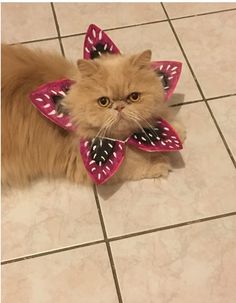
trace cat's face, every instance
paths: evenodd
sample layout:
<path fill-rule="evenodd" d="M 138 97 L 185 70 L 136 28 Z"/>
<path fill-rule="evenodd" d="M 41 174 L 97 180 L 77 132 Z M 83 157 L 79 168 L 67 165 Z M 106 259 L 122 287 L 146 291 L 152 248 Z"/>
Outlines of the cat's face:
<path fill-rule="evenodd" d="M 72 119 L 78 126 L 78 132 L 80 136 L 89 138 L 97 135 L 120 139 L 124 139 L 136 130 L 140 130 L 140 127 L 148 127 L 154 118 L 160 116 L 164 106 L 164 94 L 161 82 L 150 66 L 151 52 L 146 51 L 138 55 L 129 56 L 113 55 L 104 56 L 96 60 L 78 60 L 79 73 L 76 83 L 72 88 L 67 98 L 65 105 L 71 112 Z"/>

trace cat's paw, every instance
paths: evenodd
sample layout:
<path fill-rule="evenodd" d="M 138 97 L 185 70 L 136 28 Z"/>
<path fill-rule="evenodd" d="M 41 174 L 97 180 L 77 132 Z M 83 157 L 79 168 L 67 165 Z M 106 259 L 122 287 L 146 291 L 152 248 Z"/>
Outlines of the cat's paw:
<path fill-rule="evenodd" d="M 170 161 L 164 161 L 166 162 L 157 163 L 153 165 L 149 171 L 148 177 L 146 178 L 157 178 L 162 177 L 167 178 L 171 170 L 171 166 L 169 162 Z"/>

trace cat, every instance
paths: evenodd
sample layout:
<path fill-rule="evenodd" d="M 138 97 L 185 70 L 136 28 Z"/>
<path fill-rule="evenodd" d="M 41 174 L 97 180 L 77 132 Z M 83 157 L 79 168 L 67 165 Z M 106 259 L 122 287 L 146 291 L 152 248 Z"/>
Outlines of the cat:
<path fill-rule="evenodd" d="M 2 184 L 6 186 L 23 186 L 40 177 L 53 178 L 65 178 L 80 184 L 88 184 L 92 182 L 85 169 L 79 152 L 78 143 L 80 138 L 93 138 L 98 135 L 121 140 L 125 139 L 135 131 L 153 124 L 156 117 L 161 117 L 169 121 L 177 131 L 182 141 L 185 137 L 185 128 L 174 119 L 164 100 L 164 91 L 160 80 L 150 66 L 151 56 L 151 51 L 147 50 L 135 55 L 106 54 L 97 59 L 91 60 L 79 59 L 75 65 L 58 54 L 36 50 L 31 50 L 21 45 L 14 46 L 2 45 Z M 68 132 L 51 122 L 40 114 L 29 101 L 29 94 L 41 84 L 68 77 L 76 82 L 58 107 L 58 111 L 65 111 L 70 113 L 73 123 L 79 126 L 74 133 Z M 161 176 L 167 176 L 171 167 L 168 153 L 155 152 L 150 153 L 127 147 L 126 157 L 119 170 L 107 183 L 115 183 L 130 180 L 139 180 L 145 178 L 155 178 Z"/>

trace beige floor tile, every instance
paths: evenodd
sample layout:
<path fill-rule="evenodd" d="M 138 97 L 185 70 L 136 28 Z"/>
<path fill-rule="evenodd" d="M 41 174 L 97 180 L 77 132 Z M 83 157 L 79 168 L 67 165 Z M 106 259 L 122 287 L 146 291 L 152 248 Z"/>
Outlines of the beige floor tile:
<path fill-rule="evenodd" d="M 23 44 L 25 47 L 33 49 L 41 49 L 46 51 L 55 52 L 61 54 L 60 45 L 58 39 L 54 39 L 52 40 L 42 41 L 38 42 L 30 43 Z"/>
<path fill-rule="evenodd" d="M 74 303 L 118 303 L 117 298 L 107 253 L 105 245 L 97 245 L 45 256 L 39 258 L 31 259 L 15 263 L 4 265 L 2 269 L 2 299 L 4 303 L 18 302 L 23 303 L 53 303 L 51 302 L 63 303 L 67 302 Z"/>
<path fill-rule="evenodd" d="M 2 41 L 8 43 L 12 43 L 32 40 L 52 37 L 57 35 L 56 29 L 51 7 L 49 3 L 3 3 L 2 6 Z"/>
<path fill-rule="evenodd" d="M 236 78 L 233 76 L 236 72 L 236 11 L 230 11 L 232 12 L 227 12 L 192 18 L 173 21 L 173 24 L 195 73 L 199 81 L 204 93 L 207 97 L 211 97 L 228 94 L 236 92 Z"/>
<path fill-rule="evenodd" d="M 197 14 L 213 12 L 221 10 L 229 9 L 233 9 L 236 8 L 236 4 L 234 3 L 223 3 L 217 2 L 219 3 L 164 3 L 164 5 L 168 13 L 170 18 L 172 18 L 186 16 Z"/>
<path fill-rule="evenodd" d="M 147 302 L 154 303 L 158 302 L 167 303 L 183 303 L 187 302 L 198 303 L 220 303 L 224 302 L 231 303 L 235 302 L 236 258 L 236 216 L 226 218 L 164 231 L 152 234 L 132 238 L 112 243 L 112 249 L 124 302 L 129 303 L 140 303 Z"/>
<path fill-rule="evenodd" d="M 110 186 L 106 185 L 98 187 L 100 199 L 107 229 L 109 236 L 115 236 L 163 226 L 233 211 L 236 210 L 235 202 L 236 190 L 235 184 L 236 180 L 236 175 L 234 167 L 204 103 L 196 103 L 194 104 L 182 106 L 179 113 L 179 117 L 184 121 L 187 129 L 187 139 L 183 151 L 179 153 L 172 154 L 172 161 L 176 168 L 167 179 L 148 180 L 144 180 L 137 182 L 127 182 L 119 186 Z"/>
<path fill-rule="evenodd" d="M 60 30 L 62 35 L 81 33 L 85 32 L 90 23 L 93 23 L 105 29 L 148 22 L 166 19 L 163 9 L 159 3 L 96 3 L 55 3 L 56 12 L 60 26 Z"/>
<path fill-rule="evenodd" d="M 231 150 L 236 160 L 236 96 L 232 96 L 230 97 L 217 100 L 211 100 L 209 103 L 214 115 L 216 119 Z"/>
<path fill-rule="evenodd" d="M 50 183 L 46 181 L 42 181 L 37 183 L 33 186 L 24 190 L 13 190 L 10 192 L 5 192 L 2 199 L 2 258 L 7 259 L 58 248 L 73 245 L 103 238 L 92 189 L 87 188 L 68 183 L 65 181 L 57 181 Z"/>
<path fill-rule="evenodd" d="M 176 41 L 167 22 L 162 23 L 137 27 L 127 28 L 121 30 L 107 31 L 108 34 L 120 49 L 123 53 L 132 53 L 141 51 L 150 48 L 153 53 L 152 60 L 178 60 L 183 62 L 183 72 L 180 81 L 176 90 L 176 94 L 170 102 L 175 103 L 183 102 L 183 96 L 185 101 L 197 100 L 201 98 L 197 88 Z M 83 35 L 78 37 L 68 38 L 63 39 L 63 43 L 65 50 L 66 56 L 74 61 L 83 55 Z"/>

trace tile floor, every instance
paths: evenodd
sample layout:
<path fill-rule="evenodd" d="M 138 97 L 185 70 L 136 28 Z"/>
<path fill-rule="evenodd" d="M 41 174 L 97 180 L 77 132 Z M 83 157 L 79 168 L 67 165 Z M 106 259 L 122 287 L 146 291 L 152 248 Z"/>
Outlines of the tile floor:
<path fill-rule="evenodd" d="M 28 46 L 54 50 L 73 60 L 82 56 L 82 45 L 86 29 L 90 23 L 95 23 L 106 30 L 124 52 L 132 52 L 151 47 L 155 59 L 181 60 L 183 64 L 183 74 L 175 94 L 170 102 L 187 127 L 188 136 L 184 150 L 179 154 L 173 155 L 174 171 L 167 180 L 145 180 L 138 182 L 131 182 L 118 186 L 101 186 L 96 189 L 79 187 L 61 180 L 50 183 L 44 180 L 24 190 L 14 190 L 2 193 L 2 303 L 13 303 L 16 299 L 20 303 L 51 303 L 55 302 L 104 303 L 120 302 L 127 303 L 188 303 L 234 303 L 236 296 L 235 284 L 236 278 L 236 177 L 235 170 L 236 138 L 236 3 L 163 3 L 114 4 L 44 3 L 4 3 L 2 7 L 2 41 L 9 43 L 25 42 Z"/>

